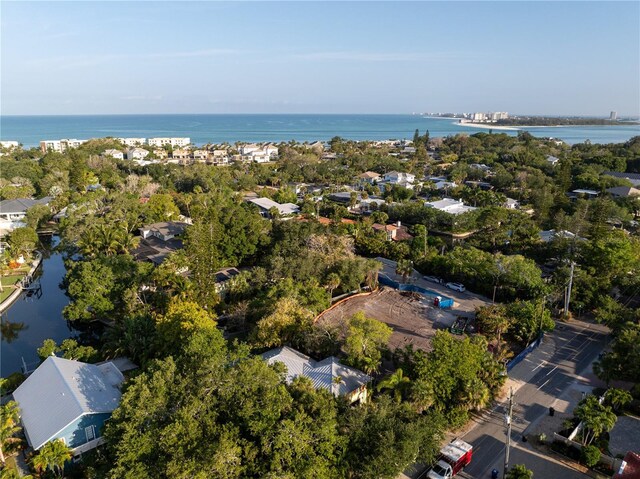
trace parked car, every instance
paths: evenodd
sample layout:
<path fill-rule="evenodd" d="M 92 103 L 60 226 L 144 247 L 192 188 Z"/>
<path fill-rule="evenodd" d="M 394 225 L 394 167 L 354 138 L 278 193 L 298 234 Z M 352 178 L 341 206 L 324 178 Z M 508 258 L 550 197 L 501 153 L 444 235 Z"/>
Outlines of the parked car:
<path fill-rule="evenodd" d="M 460 292 L 464 292 L 466 289 L 464 285 L 460 283 L 450 282 L 445 284 L 445 286 L 450 289 Z"/>
<path fill-rule="evenodd" d="M 439 284 L 443 284 L 444 281 L 440 278 L 435 276 L 423 276 L 423 279 L 427 281 L 433 282 Z"/>

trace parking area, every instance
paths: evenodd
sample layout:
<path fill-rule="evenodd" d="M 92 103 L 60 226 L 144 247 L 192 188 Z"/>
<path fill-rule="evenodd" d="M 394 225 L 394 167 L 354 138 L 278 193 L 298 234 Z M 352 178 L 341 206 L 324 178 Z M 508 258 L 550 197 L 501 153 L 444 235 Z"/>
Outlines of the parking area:
<path fill-rule="evenodd" d="M 391 288 L 383 287 L 370 295 L 354 297 L 325 312 L 318 320 L 319 324 L 326 324 L 338 327 L 343 336 L 346 332 L 348 319 L 361 310 L 367 316 L 388 324 L 394 330 L 389 343 L 389 349 L 402 348 L 411 344 L 415 349 L 431 350 L 431 340 L 437 329 L 447 329 L 453 324 L 456 315 L 452 312 L 436 308 L 428 298 L 415 293 L 401 292 Z"/>
<path fill-rule="evenodd" d="M 455 291 L 445 287 L 446 286 L 433 282 L 424 280 L 422 275 L 413 269 L 413 274 L 408 278 L 407 282 L 432 291 L 443 296 L 454 299 L 454 304 L 453 311 L 458 315 L 474 317 L 476 308 L 491 304 L 491 300 L 483 296 L 469 291 L 461 292 Z M 385 275 L 391 279 L 398 282 L 403 282 L 403 278 L 395 273 L 397 262 L 379 257 L 375 259 L 383 264 L 383 268 L 379 273 Z"/>

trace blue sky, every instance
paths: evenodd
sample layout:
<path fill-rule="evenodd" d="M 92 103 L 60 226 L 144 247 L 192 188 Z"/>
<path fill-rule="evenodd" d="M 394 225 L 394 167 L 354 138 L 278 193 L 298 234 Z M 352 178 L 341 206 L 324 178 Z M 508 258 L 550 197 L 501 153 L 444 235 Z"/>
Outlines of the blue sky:
<path fill-rule="evenodd" d="M 1 11 L 1 114 L 224 113 L 404 113 L 430 111 L 504 111 L 535 114 L 607 115 L 611 109 L 623 114 L 640 115 L 640 2 L 323 2 L 2 2 Z"/>

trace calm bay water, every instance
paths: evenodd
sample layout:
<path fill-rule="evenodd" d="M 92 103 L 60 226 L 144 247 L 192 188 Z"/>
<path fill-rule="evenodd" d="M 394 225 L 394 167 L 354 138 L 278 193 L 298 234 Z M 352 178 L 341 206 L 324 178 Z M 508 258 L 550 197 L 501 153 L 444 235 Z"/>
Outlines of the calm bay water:
<path fill-rule="evenodd" d="M 21 371 L 22 359 L 26 362 L 27 366 L 31 369 L 38 364 L 37 348 L 41 346 L 44 340 L 50 338 L 59 343 L 63 340 L 71 337 L 85 341 L 90 333 L 89 329 L 85 332 L 75 328 L 62 317 L 62 310 L 70 300 L 59 286 L 65 276 L 65 269 L 62 255 L 51 249 L 58 240 L 54 238 L 53 244 L 45 244 L 43 249 L 43 262 L 36 274 L 40 279 L 42 287 L 42 295 L 39 299 L 35 296 L 28 297 L 24 294 L 6 311 L 2 314 L 0 352 L 0 376 L 5 377 L 12 373 Z"/>
<path fill-rule="evenodd" d="M 489 129 L 462 126 L 455 120 L 443 118 L 428 118 L 415 115 L 319 115 L 297 114 L 195 114 L 191 115 L 94 115 L 72 116 L 0 116 L 0 139 L 5 140 L 17 140 L 27 147 L 37 146 L 41 140 L 66 138 L 89 139 L 109 136 L 118 137 L 164 137 L 168 136 L 189 137 L 194 144 L 246 141 L 303 141 L 328 140 L 335 136 L 357 140 L 377 140 L 411 138 L 417 128 L 422 133 L 428 129 L 432 137 L 440 137 L 462 133 L 472 134 Z M 571 144 L 589 140 L 593 143 L 606 143 L 623 142 L 640 133 L 640 125 L 622 126 L 600 126 L 523 128 L 536 136 L 559 138 Z M 493 129 L 494 133 L 503 132 L 515 136 L 518 131 Z"/>

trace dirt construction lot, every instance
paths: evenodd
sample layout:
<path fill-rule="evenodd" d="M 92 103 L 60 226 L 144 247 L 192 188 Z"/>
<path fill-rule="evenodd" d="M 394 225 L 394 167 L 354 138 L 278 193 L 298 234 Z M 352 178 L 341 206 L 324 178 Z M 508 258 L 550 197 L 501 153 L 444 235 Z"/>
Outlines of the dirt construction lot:
<path fill-rule="evenodd" d="M 317 321 L 321 324 L 327 324 L 339 326 L 345 333 L 347 320 L 357 312 L 363 311 L 365 315 L 388 324 L 394 330 L 388 346 L 391 350 L 411 344 L 416 348 L 430 351 L 431 339 L 435 334 L 435 329 L 445 329 L 451 326 L 455 318 L 455 314 L 433 307 L 429 300 L 419 295 L 405 293 L 389 288 L 384 287 L 368 296 L 359 296 L 345 301 L 334 308 L 324 313 Z"/>

